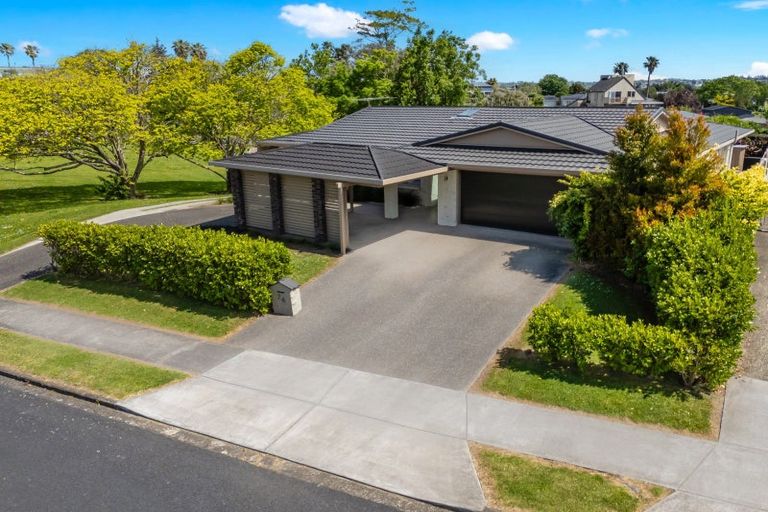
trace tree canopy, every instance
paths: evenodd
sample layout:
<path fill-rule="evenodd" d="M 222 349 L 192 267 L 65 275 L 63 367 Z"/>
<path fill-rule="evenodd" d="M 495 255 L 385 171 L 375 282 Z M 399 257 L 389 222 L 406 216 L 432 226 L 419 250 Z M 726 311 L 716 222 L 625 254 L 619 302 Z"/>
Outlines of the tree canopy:
<path fill-rule="evenodd" d="M 538 85 L 543 95 L 548 95 L 561 96 L 569 94 L 569 84 L 567 79 L 556 74 L 547 74 L 539 80 Z"/>
<path fill-rule="evenodd" d="M 0 170 L 28 174 L 61 172 L 81 166 L 88 166 L 104 174 L 103 193 L 108 197 L 131 197 L 137 194 L 136 185 L 146 165 L 156 158 L 177 154 L 204 166 L 209 159 L 242 154 L 260 139 L 318 127 L 331 121 L 332 104 L 308 88 L 303 73 L 296 69 L 284 66 L 284 60 L 267 45 L 256 43 L 232 56 L 223 64 L 199 58 L 167 57 L 155 47 L 132 43 L 124 50 L 89 50 L 61 60 L 57 69 L 39 74 L 6 78 L 0 81 L 0 101 L 5 106 L 0 111 L 0 157 L 13 162 Z M 59 157 L 55 164 L 37 165 L 36 157 Z"/>
<path fill-rule="evenodd" d="M 697 91 L 699 99 L 706 105 L 714 104 L 734 106 L 742 108 L 758 110 L 764 109 L 768 98 L 768 84 L 758 82 L 752 79 L 736 76 L 728 76 L 706 81 Z"/>
<path fill-rule="evenodd" d="M 366 11 L 363 19 L 355 27 L 360 39 L 354 44 L 335 45 L 331 42 L 315 43 L 291 63 L 304 72 L 311 87 L 336 103 L 336 116 L 345 115 L 370 104 L 439 105 L 460 105 L 474 100 L 472 82 L 484 75 L 479 65 L 479 54 L 461 38 L 449 32 L 438 33 L 416 17 L 414 2 L 406 0 L 400 9 Z"/>

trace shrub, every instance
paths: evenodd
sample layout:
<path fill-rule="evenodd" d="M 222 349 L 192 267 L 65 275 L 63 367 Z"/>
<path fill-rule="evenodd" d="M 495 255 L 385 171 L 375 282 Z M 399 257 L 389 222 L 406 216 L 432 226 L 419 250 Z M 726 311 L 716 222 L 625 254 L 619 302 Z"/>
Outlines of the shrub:
<path fill-rule="evenodd" d="M 197 228 L 156 226 L 136 226 L 83 224 L 71 221 L 60 221 L 40 226 L 39 234 L 50 249 L 53 262 L 61 272 L 87 277 L 95 277 L 118 281 L 137 281 L 151 289 L 170 292 L 234 309 L 268 312 L 271 301 L 269 287 L 290 272 L 291 256 L 283 244 L 262 239 Z"/>
<path fill-rule="evenodd" d="M 612 369 L 641 376 L 660 375 L 673 371 L 677 371 L 685 357 L 687 347 L 684 339 L 680 334 L 662 326 L 649 325 L 641 321 L 629 323 L 624 317 L 617 315 L 591 315 L 581 312 L 566 314 L 552 305 L 546 304 L 534 310 L 528 325 L 528 342 L 541 358 L 548 361 L 572 364 L 582 370 L 594 359 Z"/>
<path fill-rule="evenodd" d="M 699 381 L 713 386 L 722 383 L 732 371 L 738 358 L 743 334 L 750 327 L 754 314 L 754 299 L 749 288 L 757 275 L 757 258 L 754 246 L 754 224 L 741 218 L 739 209 L 729 201 L 724 201 L 717 207 L 686 219 L 679 219 L 652 229 L 648 239 L 647 266 L 648 280 L 659 320 L 665 325 L 682 333 L 690 341 L 687 368 L 683 373 L 688 383 Z"/>
<path fill-rule="evenodd" d="M 735 215 L 744 220 L 750 222 L 757 228 L 761 219 L 768 214 L 768 181 L 766 181 L 766 169 L 758 164 L 742 172 L 731 169 L 726 170 L 722 173 L 722 177 L 728 188 L 726 195 L 730 204 L 726 206 L 732 209 Z"/>

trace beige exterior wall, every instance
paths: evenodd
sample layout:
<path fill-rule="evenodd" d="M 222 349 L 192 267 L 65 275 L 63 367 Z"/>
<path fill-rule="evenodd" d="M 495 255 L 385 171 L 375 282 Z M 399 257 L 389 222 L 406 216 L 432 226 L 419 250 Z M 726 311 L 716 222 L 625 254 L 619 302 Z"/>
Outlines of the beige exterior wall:
<path fill-rule="evenodd" d="M 568 147 L 548 140 L 528 135 L 506 128 L 495 128 L 490 130 L 478 133 L 471 134 L 444 142 L 444 143 L 454 145 L 478 146 L 489 147 L 506 147 L 561 150 Z"/>
<path fill-rule="evenodd" d="M 311 178 L 283 175 L 281 178 L 283 202 L 283 211 L 284 229 L 286 234 L 298 236 L 311 239 L 315 237 L 313 206 L 312 197 L 312 182 Z"/>
<path fill-rule="evenodd" d="M 269 177 L 267 173 L 247 171 L 242 171 L 242 175 L 246 223 L 248 227 L 266 230 L 273 230 L 272 219 L 270 194 Z"/>
<path fill-rule="evenodd" d="M 634 97 L 630 98 L 628 97 L 628 93 L 635 90 L 631 84 L 624 80 L 613 86 L 608 92 L 592 92 L 588 94 L 588 98 L 590 106 L 595 106 L 600 107 L 613 104 L 623 104 L 642 101 L 644 99 L 640 93 L 636 92 Z M 621 93 L 621 97 L 617 99 L 613 99 L 613 93 L 617 91 Z"/>
<path fill-rule="evenodd" d="M 336 182 L 327 180 L 325 182 L 325 208 L 328 243 L 340 245 L 340 216 L 339 194 Z"/>

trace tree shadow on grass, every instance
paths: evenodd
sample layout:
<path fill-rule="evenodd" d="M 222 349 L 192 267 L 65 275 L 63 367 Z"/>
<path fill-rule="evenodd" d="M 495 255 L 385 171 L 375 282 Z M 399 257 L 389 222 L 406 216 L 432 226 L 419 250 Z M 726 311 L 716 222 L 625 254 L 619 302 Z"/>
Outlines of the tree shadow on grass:
<path fill-rule="evenodd" d="M 79 204 L 102 202 L 101 198 L 97 193 L 95 184 L 83 184 L 81 185 L 37 186 L 0 190 L 0 213 L 8 215 L 12 214 L 37 212 L 75 206 Z M 138 189 L 143 198 L 168 198 L 191 197 L 209 195 L 218 195 L 226 193 L 226 188 L 224 182 L 190 181 L 165 181 L 161 182 L 139 182 Z"/>
<path fill-rule="evenodd" d="M 645 378 L 614 371 L 602 365 L 591 365 L 582 371 L 566 365 L 551 363 L 539 359 L 533 351 L 508 347 L 500 350 L 498 367 L 535 376 L 544 380 L 557 381 L 567 384 L 636 392 L 641 392 L 644 397 L 655 395 L 670 396 L 682 401 L 701 398 L 705 396 L 699 391 L 683 387 L 682 383 L 675 376 L 671 375 L 654 378 Z"/>

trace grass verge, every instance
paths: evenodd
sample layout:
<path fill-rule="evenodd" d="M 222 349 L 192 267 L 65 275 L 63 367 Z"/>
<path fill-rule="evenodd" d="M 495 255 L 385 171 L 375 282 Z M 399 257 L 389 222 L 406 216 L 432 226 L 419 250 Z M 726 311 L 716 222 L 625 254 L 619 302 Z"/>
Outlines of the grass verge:
<path fill-rule="evenodd" d="M 290 249 L 292 253 L 293 259 L 292 263 L 293 269 L 291 278 L 300 284 L 303 284 L 324 272 L 332 263 L 336 258 L 327 254 L 296 249 Z"/>
<path fill-rule="evenodd" d="M 251 318 L 252 314 L 245 312 L 239 312 L 166 293 L 149 290 L 133 283 L 123 283 L 98 280 L 89 280 L 77 277 L 54 273 L 32 280 L 26 281 L 3 292 L 4 297 L 53 304 L 82 311 L 146 324 L 157 327 L 208 337 L 222 337 Z"/>
<path fill-rule="evenodd" d="M 121 399 L 127 396 L 183 379 L 188 376 L 181 372 L 169 370 L 108 355 L 91 352 L 66 345 L 22 335 L 9 331 L 0 329 L 0 366 L 14 370 L 46 380 L 61 383 L 114 399 Z"/>
<path fill-rule="evenodd" d="M 633 512 L 644 509 L 666 493 L 664 488 L 633 482 L 626 482 L 604 475 L 569 466 L 484 448 L 474 450 L 481 479 L 494 506 L 504 510 L 530 510 L 540 512 Z"/>
<path fill-rule="evenodd" d="M 713 399 L 710 395 L 695 393 L 682 387 L 675 381 L 663 379 L 645 379 L 610 371 L 596 366 L 584 372 L 579 372 L 540 361 L 528 349 L 524 330 L 521 337 L 502 350 L 498 363 L 486 373 L 480 387 L 485 391 L 528 401 L 629 420 L 638 423 L 652 424 L 699 434 L 711 434 L 712 426 Z M 564 311 L 584 311 L 591 314 L 619 314 L 631 319 L 648 319 L 650 314 L 647 302 L 630 288 L 612 284 L 584 271 L 577 271 L 569 277 L 548 301 Z"/>

